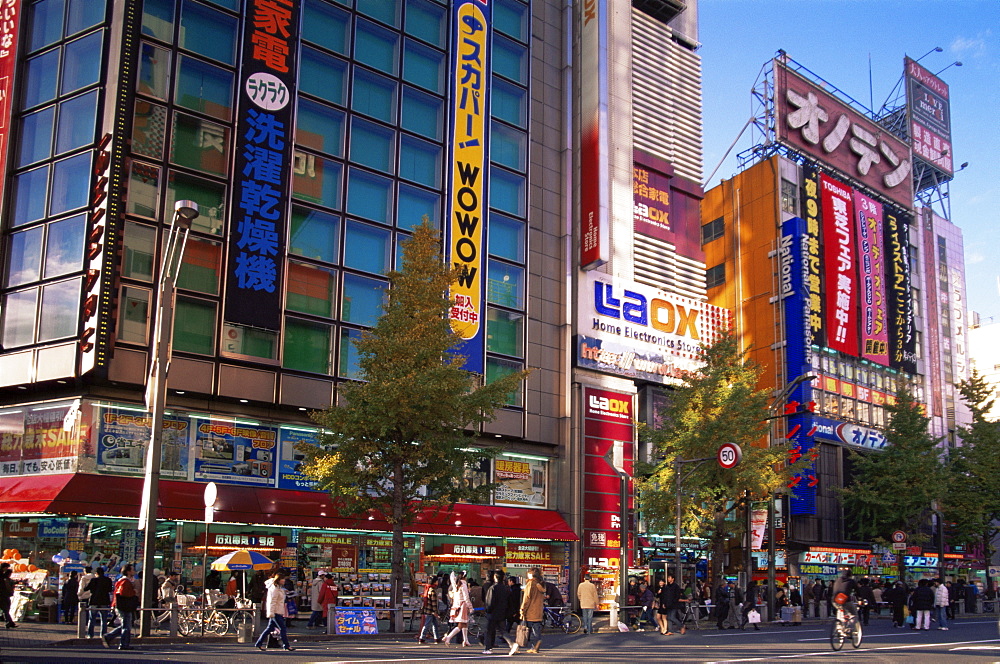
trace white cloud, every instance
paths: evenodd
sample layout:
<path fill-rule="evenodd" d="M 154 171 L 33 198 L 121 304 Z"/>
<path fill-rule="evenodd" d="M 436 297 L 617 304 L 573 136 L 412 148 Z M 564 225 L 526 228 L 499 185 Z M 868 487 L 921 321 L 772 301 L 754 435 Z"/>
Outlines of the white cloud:
<path fill-rule="evenodd" d="M 973 37 L 958 37 L 953 40 L 949 47 L 949 51 L 957 57 L 973 58 L 985 56 L 987 52 L 992 35 L 990 30 L 986 30 Z"/>

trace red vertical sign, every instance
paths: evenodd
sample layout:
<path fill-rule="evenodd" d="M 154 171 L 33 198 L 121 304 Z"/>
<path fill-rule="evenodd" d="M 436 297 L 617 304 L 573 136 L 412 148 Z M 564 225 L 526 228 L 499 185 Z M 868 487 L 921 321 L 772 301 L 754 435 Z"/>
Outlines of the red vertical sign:
<path fill-rule="evenodd" d="M 7 164 L 8 143 L 14 95 L 13 84 L 17 50 L 17 40 L 19 31 L 21 0 L 6 0 L 0 4 L 0 164 Z M 5 196 L 4 180 L 0 180 L 0 204 Z"/>
<path fill-rule="evenodd" d="M 857 257 L 855 242 L 856 229 L 853 220 L 853 210 L 851 188 L 822 173 L 821 178 L 821 191 L 826 292 L 826 327 L 828 331 L 827 345 L 832 349 L 842 351 L 854 357 L 858 357 L 858 310 Z"/>

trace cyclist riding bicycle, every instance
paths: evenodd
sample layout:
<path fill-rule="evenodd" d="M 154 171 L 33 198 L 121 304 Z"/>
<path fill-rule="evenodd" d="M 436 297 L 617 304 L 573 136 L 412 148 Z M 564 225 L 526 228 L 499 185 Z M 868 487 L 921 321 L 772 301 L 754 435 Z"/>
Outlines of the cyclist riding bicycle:
<path fill-rule="evenodd" d="M 858 588 L 858 583 L 853 577 L 853 572 L 849 569 L 845 569 L 840 577 L 834 582 L 831 592 L 834 602 L 842 607 L 848 618 L 848 622 L 852 619 L 857 619 L 858 614 L 855 600 Z"/>

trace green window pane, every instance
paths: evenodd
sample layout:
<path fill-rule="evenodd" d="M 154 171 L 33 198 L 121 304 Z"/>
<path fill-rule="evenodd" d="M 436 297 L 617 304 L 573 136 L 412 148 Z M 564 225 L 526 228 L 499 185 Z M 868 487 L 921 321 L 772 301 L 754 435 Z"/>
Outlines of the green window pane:
<path fill-rule="evenodd" d="M 298 103 L 295 137 L 296 143 L 310 149 L 330 155 L 339 157 L 343 157 L 343 149 L 345 121 L 345 114 L 328 106 L 300 97 Z"/>
<path fill-rule="evenodd" d="M 332 270 L 294 261 L 288 261 L 288 279 L 286 308 L 292 311 L 330 318 L 335 316 L 337 280 L 336 272 Z"/>
<path fill-rule="evenodd" d="M 523 217 L 526 213 L 525 188 L 525 178 L 493 167 L 490 174 L 490 206 L 504 212 Z"/>
<path fill-rule="evenodd" d="M 495 36 L 493 40 L 493 49 L 491 54 L 493 71 L 523 85 L 527 85 L 527 48 L 521 45 L 500 36 Z"/>
<path fill-rule="evenodd" d="M 100 76 L 103 45 L 103 32 L 98 31 L 84 37 L 67 43 L 63 48 L 63 67 L 61 79 L 61 94 L 67 94 L 97 82 Z"/>
<path fill-rule="evenodd" d="M 524 228 L 524 222 L 491 212 L 488 233 L 488 245 L 490 255 L 496 256 L 523 263 L 525 255 Z"/>
<path fill-rule="evenodd" d="M 393 173 L 394 160 L 394 133 L 391 129 L 354 117 L 351 124 L 350 153 L 350 161 L 370 167 L 381 172 Z"/>
<path fill-rule="evenodd" d="M 359 18 L 357 22 L 354 49 L 355 60 L 388 74 L 398 75 L 398 58 L 399 38 L 398 34 Z"/>
<path fill-rule="evenodd" d="M 527 6 L 515 0 L 494 0 L 493 11 L 493 25 L 496 31 L 512 37 L 522 42 L 528 42 L 527 22 L 528 10 Z"/>
<path fill-rule="evenodd" d="M 437 193 L 428 191 L 400 183 L 399 188 L 397 214 L 397 224 L 400 228 L 413 229 L 423 223 L 423 217 L 427 217 L 433 227 L 439 228 L 441 221 L 441 196 Z"/>
<path fill-rule="evenodd" d="M 269 360 L 277 360 L 278 336 L 276 332 L 242 325 L 225 323 L 223 327 L 224 341 L 222 350 L 223 354 L 231 354 Z"/>
<path fill-rule="evenodd" d="M 59 117 L 56 138 L 56 153 L 60 154 L 93 143 L 95 138 L 95 132 L 97 105 L 97 90 L 63 101 L 59 106 Z"/>
<path fill-rule="evenodd" d="M 231 65 L 235 64 L 236 40 L 238 21 L 233 17 L 190 0 L 184 0 L 181 12 L 180 46 L 203 56 Z"/>
<path fill-rule="evenodd" d="M 344 274 L 343 298 L 341 308 L 341 319 L 346 322 L 367 326 L 373 326 L 381 315 L 387 284 L 383 281 L 351 274 Z"/>
<path fill-rule="evenodd" d="M 118 328 L 116 330 L 116 339 L 121 342 L 146 344 L 147 340 L 150 291 L 139 288 L 123 286 L 120 300 Z"/>
<path fill-rule="evenodd" d="M 340 349 L 338 365 L 338 376 L 342 377 L 355 379 L 360 378 L 359 353 L 354 343 L 361 338 L 361 332 L 357 330 L 342 329 L 340 337 Z"/>
<path fill-rule="evenodd" d="M 158 213 L 159 187 L 160 168 L 139 162 L 133 162 L 130 167 L 129 180 L 126 201 L 126 209 L 128 213 L 149 218 L 156 218 Z"/>
<path fill-rule="evenodd" d="M 40 160 L 49 158 L 52 153 L 53 129 L 55 114 L 55 107 L 51 106 L 37 112 L 24 116 L 21 121 L 21 130 L 17 162 L 18 166 L 25 166 Z"/>
<path fill-rule="evenodd" d="M 527 117 L 526 94 L 525 90 L 497 78 L 493 77 L 491 104 L 491 112 L 492 116 L 522 128 L 526 128 Z"/>
<path fill-rule="evenodd" d="M 376 274 L 385 274 L 389 268 L 389 253 L 391 238 L 391 233 L 387 230 L 358 222 L 349 221 L 346 227 L 344 261 L 344 265 L 350 268 Z"/>
<path fill-rule="evenodd" d="M 57 77 L 60 49 L 55 49 L 42 55 L 28 60 L 26 64 L 26 74 L 24 90 L 24 108 L 29 108 L 51 100 L 56 96 Z"/>
<path fill-rule="evenodd" d="M 49 214 L 54 216 L 70 210 L 86 206 L 89 199 L 90 191 L 91 153 L 87 152 L 70 158 L 55 162 L 53 166 L 52 184 L 50 193 Z"/>
<path fill-rule="evenodd" d="M 170 159 L 172 163 L 216 175 L 225 175 L 227 171 L 229 139 L 229 128 L 202 120 L 193 116 L 175 112 L 171 136 L 170 151 Z"/>
<path fill-rule="evenodd" d="M 435 188 L 440 188 L 442 177 L 441 172 L 442 168 L 441 164 L 443 156 L 441 147 L 409 136 L 403 135 L 401 139 L 400 158 L 400 176 L 411 181 Z"/>
<path fill-rule="evenodd" d="M 506 376 L 521 370 L 522 366 L 521 363 L 491 357 L 487 357 L 485 378 L 487 385 Z M 523 383 L 513 392 L 508 394 L 506 404 L 510 406 L 518 406 L 522 405 L 523 395 Z"/>
<path fill-rule="evenodd" d="M 353 83 L 351 108 L 355 111 L 367 115 L 388 123 L 395 123 L 396 111 L 396 83 L 390 79 L 356 67 Z"/>
<path fill-rule="evenodd" d="M 178 297 L 176 301 L 173 336 L 173 346 L 176 351 L 188 352 L 215 356 L 216 308 L 214 304 L 206 301 L 182 297 Z"/>
<path fill-rule="evenodd" d="M 405 85 L 403 91 L 401 126 L 405 129 L 430 139 L 439 141 L 443 139 L 443 100 L 421 92 Z"/>
<path fill-rule="evenodd" d="M 334 263 L 338 261 L 340 220 L 336 216 L 300 206 L 293 206 L 289 240 L 289 253 L 327 262 Z"/>
<path fill-rule="evenodd" d="M 301 55 L 299 90 L 338 105 L 346 105 L 347 75 L 347 63 L 332 56 L 324 54 L 312 48 L 302 46 Z"/>
<path fill-rule="evenodd" d="M 523 314 L 506 311 L 488 307 L 487 314 L 487 351 L 517 357 L 523 357 Z"/>
<path fill-rule="evenodd" d="M 173 210 L 175 200 L 192 200 L 199 204 L 200 215 L 192 221 L 192 230 L 217 235 L 221 235 L 224 229 L 224 222 L 223 215 L 226 193 L 224 185 L 202 178 L 171 171 L 168 175 L 166 210 Z"/>
<path fill-rule="evenodd" d="M 173 38 L 174 0 L 144 0 L 141 30 L 143 34 L 152 36 L 162 41 L 170 42 Z"/>
<path fill-rule="evenodd" d="M 321 0 L 307 0 L 303 7 L 302 36 L 304 40 L 314 43 L 327 49 L 343 55 L 350 55 L 350 14 L 346 12 L 333 7 Z"/>
<path fill-rule="evenodd" d="M 140 47 L 139 74 L 137 80 L 137 90 L 141 93 L 166 101 L 169 89 L 169 82 L 171 58 L 171 52 L 164 48 L 147 43 L 142 43 Z"/>
<path fill-rule="evenodd" d="M 332 368 L 333 344 L 333 330 L 332 326 L 314 322 L 288 318 L 285 325 L 282 366 L 291 369 L 329 375 Z"/>
<path fill-rule="evenodd" d="M 490 259 L 488 266 L 487 289 L 487 302 L 515 309 L 523 309 L 524 303 L 524 268 L 512 266 Z"/>
<path fill-rule="evenodd" d="M 446 9 L 428 0 L 407 0 L 406 5 L 405 31 L 411 35 L 442 48 L 446 47 L 447 32 Z"/>
<path fill-rule="evenodd" d="M 182 264 L 177 276 L 177 287 L 209 294 L 218 294 L 222 249 L 219 243 L 194 238 L 190 238 L 187 243 Z"/>
<path fill-rule="evenodd" d="M 156 229 L 150 226 L 126 221 L 123 236 L 124 249 L 123 254 L 122 275 L 129 278 L 151 282 L 153 277 L 154 263 L 154 258 L 156 254 Z"/>
<path fill-rule="evenodd" d="M 293 197 L 305 201 L 332 208 L 341 208 L 341 186 L 342 166 L 338 163 L 296 150 L 294 157 L 293 184 Z"/>
<path fill-rule="evenodd" d="M 444 54 L 428 47 L 408 39 L 404 46 L 404 56 L 403 77 L 405 81 L 443 95 L 445 78 Z"/>
<path fill-rule="evenodd" d="M 41 263 L 44 227 L 39 226 L 29 230 L 12 234 L 10 238 L 10 253 L 6 285 L 11 287 L 39 280 L 41 275 Z"/>
<path fill-rule="evenodd" d="M 38 334 L 38 342 L 43 342 L 75 336 L 77 332 L 81 294 L 81 279 L 77 278 L 69 280 L 46 285 L 42 287 Z"/>
<path fill-rule="evenodd" d="M 347 212 L 353 215 L 382 223 L 388 223 L 391 210 L 392 180 L 357 169 L 351 168 L 349 175 L 347 201 Z"/>
<path fill-rule="evenodd" d="M 45 214 L 45 203 L 48 191 L 48 181 L 49 167 L 46 166 L 19 174 L 16 178 L 14 184 L 14 196 L 15 200 L 13 226 L 19 226 L 42 218 Z"/>
<path fill-rule="evenodd" d="M 224 120 L 229 120 L 232 113 L 232 101 L 234 85 L 233 73 L 187 56 L 180 56 L 175 96 L 175 102 L 179 105 Z"/>
<path fill-rule="evenodd" d="M 86 229 L 86 215 L 78 215 L 48 225 L 44 270 L 44 278 L 57 277 L 83 269 Z"/>
<path fill-rule="evenodd" d="M 490 143 L 490 159 L 495 162 L 521 172 L 526 170 L 527 137 L 525 133 L 511 128 L 493 120 L 491 124 Z"/>
<path fill-rule="evenodd" d="M 62 37 L 63 31 L 64 0 L 41 0 L 26 7 L 27 3 L 22 3 L 22 10 L 28 9 L 28 23 L 30 27 L 30 32 L 28 36 L 28 45 L 29 51 L 34 51 L 54 43 Z"/>
<path fill-rule="evenodd" d="M 384 23 L 391 25 L 398 28 L 400 20 L 400 4 L 399 0 L 357 0 L 357 11 Z"/>

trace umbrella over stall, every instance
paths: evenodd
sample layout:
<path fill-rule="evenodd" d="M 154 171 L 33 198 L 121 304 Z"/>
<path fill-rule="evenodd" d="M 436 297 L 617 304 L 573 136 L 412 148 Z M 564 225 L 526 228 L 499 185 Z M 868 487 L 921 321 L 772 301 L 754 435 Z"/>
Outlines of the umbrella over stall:
<path fill-rule="evenodd" d="M 273 568 L 275 563 L 261 553 L 244 549 L 240 549 L 231 552 L 219 558 L 212 562 L 211 569 L 219 571 L 235 571 L 268 570 Z M 245 573 L 242 577 L 243 585 L 243 596 L 246 597 L 246 577 Z"/>

